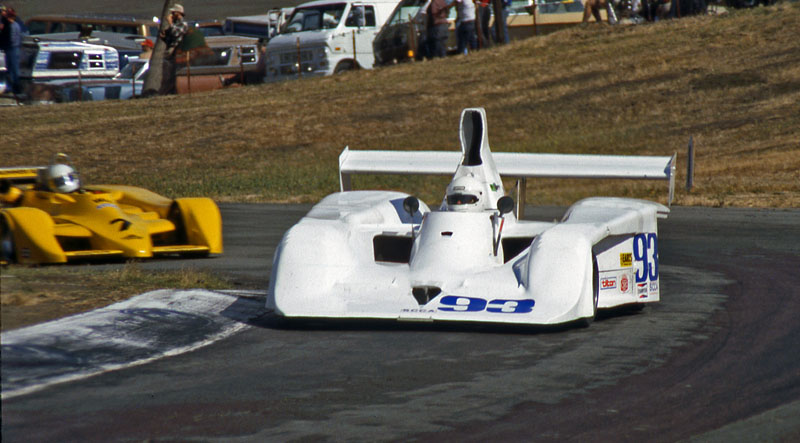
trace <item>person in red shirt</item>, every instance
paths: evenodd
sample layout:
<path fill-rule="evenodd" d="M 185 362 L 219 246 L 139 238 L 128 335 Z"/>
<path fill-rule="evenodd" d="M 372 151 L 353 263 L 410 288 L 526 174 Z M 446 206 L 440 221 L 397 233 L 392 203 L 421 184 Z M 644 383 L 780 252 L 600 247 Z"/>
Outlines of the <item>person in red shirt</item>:
<path fill-rule="evenodd" d="M 449 10 L 455 3 L 449 3 L 445 0 L 432 0 L 427 11 L 427 32 L 428 54 L 430 58 L 446 56 L 446 42 L 448 37 L 449 29 L 448 19 Z"/>

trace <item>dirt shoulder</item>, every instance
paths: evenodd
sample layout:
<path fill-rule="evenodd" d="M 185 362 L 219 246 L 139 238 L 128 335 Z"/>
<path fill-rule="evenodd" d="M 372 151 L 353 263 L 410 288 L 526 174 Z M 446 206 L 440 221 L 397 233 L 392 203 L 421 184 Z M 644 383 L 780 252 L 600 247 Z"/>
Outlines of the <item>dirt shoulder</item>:
<path fill-rule="evenodd" d="M 33 267 L 13 265 L 0 267 L 0 290 L 1 312 L 0 327 L 3 331 L 39 323 L 87 311 L 108 305 L 148 291 L 163 288 L 193 288 L 224 289 L 232 287 L 225 278 L 204 271 L 190 270 L 143 272 L 135 262 L 130 262 L 116 270 L 100 269 L 91 265 L 67 267 L 61 266 L 47 266 Z"/>

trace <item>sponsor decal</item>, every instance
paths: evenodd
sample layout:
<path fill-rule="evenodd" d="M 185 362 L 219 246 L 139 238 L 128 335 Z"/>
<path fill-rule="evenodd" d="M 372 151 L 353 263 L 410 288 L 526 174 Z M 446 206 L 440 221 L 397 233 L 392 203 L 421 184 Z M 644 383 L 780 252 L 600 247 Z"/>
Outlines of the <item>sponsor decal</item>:
<path fill-rule="evenodd" d="M 402 309 L 401 312 L 408 313 L 434 313 L 437 311 L 430 309 L 425 309 L 422 308 L 418 309 Z"/>
<path fill-rule="evenodd" d="M 658 291 L 658 282 L 654 281 L 651 281 L 649 286 L 649 290 L 652 292 L 654 291 Z"/>
<path fill-rule="evenodd" d="M 96 206 L 96 209 L 99 210 L 109 207 L 115 208 L 117 207 L 115 204 L 111 203 L 103 203 Z"/>
<path fill-rule="evenodd" d="M 31 252 L 29 248 L 22 248 L 21 251 L 21 256 L 26 259 L 30 258 L 31 256 Z"/>
<path fill-rule="evenodd" d="M 491 313 L 509 314 L 520 313 L 531 313 L 535 303 L 533 299 L 515 300 L 496 299 L 489 301 L 481 298 L 457 296 L 450 295 L 441 298 L 439 304 L 438 310 L 441 312 L 478 312 L 485 311 Z"/>
<path fill-rule="evenodd" d="M 609 278 L 605 278 L 601 279 L 600 286 L 601 290 L 614 289 L 617 287 L 617 281 L 616 277 L 611 277 Z"/>
<path fill-rule="evenodd" d="M 648 296 L 648 287 L 647 282 L 642 282 L 644 283 L 637 283 L 637 295 L 641 298 L 647 298 Z"/>
<path fill-rule="evenodd" d="M 633 262 L 633 254 L 631 253 L 621 253 L 620 256 L 620 266 L 623 267 L 631 267 Z"/>
<path fill-rule="evenodd" d="M 623 274 L 620 279 L 620 291 L 623 293 L 628 293 L 630 288 L 629 287 L 629 279 L 628 274 Z"/>

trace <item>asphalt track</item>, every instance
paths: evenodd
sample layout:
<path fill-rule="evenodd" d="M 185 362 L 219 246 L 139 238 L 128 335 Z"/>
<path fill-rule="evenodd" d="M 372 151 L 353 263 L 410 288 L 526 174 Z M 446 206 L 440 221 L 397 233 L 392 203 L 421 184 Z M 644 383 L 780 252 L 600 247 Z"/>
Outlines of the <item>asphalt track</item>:
<path fill-rule="evenodd" d="M 48 365 L 65 364 L 57 359 L 15 358 L 14 348 L 7 351 L 4 332 L 2 426 L 3 441 L 63 441 L 177 440 L 264 441 L 315 440 L 377 441 L 386 440 L 455 441 L 519 440 L 550 441 L 729 441 L 800 441 L 800 211 L 675 208 L 669 218 L 658 223 L 663 301 L 638 313 L 612 312 L 585 329 L 519 331 L 503 329 L 433 328 L 402 324 L 390 326 L 343 325 L 335 328 L 278 329 L 261 311 L 257 293 L 237 298 L 209 318 L 222 318 L 231 332 L 209 345 L 192 347 L 186 352 L 53 385 L 25 394 L 5 396 L 11 375 L 23 382 Z M 208 260 L 145 262 L 141 267 L 203 267 L 231 276 L 242 289 L 264 290 L 272 255 L 281 234 L 308 210 L 308 206 L 223 205 L 226 255 Z M 124 322 L 129 331 L 147 335 L 147 343 L 181 344 L 215 321 L 195 321 L 133 324 Z M 564 208 L 528 208 L 532 219 L 558 218 Z M 68 361 L 75 366 L 90 365 L 97 354 L 83 354 Z M 124 312 L 154 313 L 128 306 Z"/>

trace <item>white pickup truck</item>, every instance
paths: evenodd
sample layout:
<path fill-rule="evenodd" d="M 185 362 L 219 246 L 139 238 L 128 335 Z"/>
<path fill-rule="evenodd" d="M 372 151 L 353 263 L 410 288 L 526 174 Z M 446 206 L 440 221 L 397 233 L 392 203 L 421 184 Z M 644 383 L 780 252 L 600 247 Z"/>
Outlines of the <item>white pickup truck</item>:
<path fill-rule="evenodd" d="M 320 0 L 297 6 L 282 33 L 270 40 L 266 50 L 267 54 L 265 82 L 273 82 L 304 77 L 328 75 L 358 68 L 372 69 L 374 62 L 373 41 L 378 32 L 389 17 L 399 0 Z"/>

